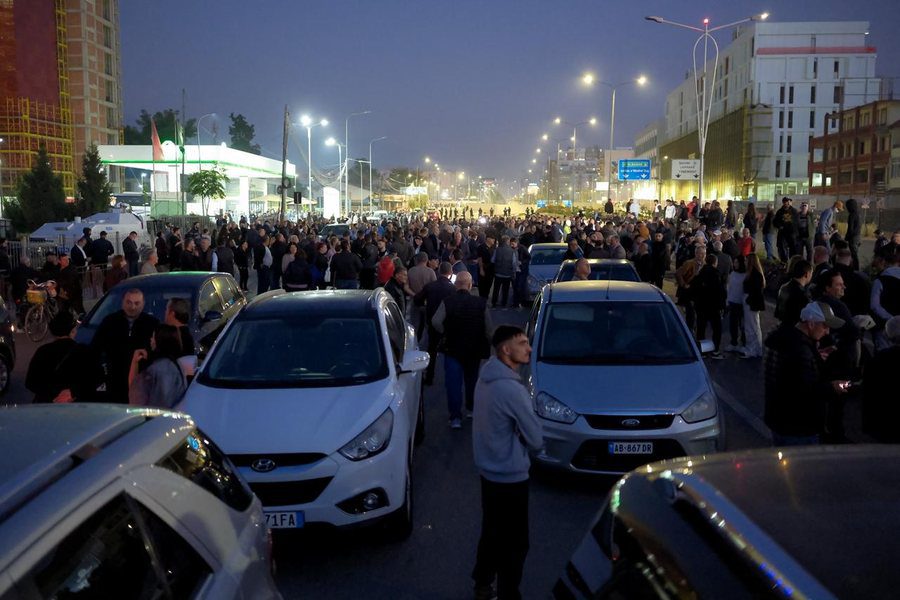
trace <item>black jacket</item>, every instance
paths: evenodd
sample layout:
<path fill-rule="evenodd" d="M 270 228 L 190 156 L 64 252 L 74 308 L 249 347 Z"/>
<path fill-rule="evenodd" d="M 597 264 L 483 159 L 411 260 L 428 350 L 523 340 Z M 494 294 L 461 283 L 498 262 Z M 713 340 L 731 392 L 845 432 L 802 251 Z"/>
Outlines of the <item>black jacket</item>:
<path fill-rule="evenodd" d="M 845 238 L 848 244 L 852 245 L 860 243 L 861 224 L 858 205 L 857 201 L 853 198 L 846 200 L 847 218 L 847 228 Z"/>
<path fill-rule="evenodd" d="M 235 255 L 232 249 L 227 246 L 223 245 L 216 248 L 215 252 L 217 259 L 217 271 L 234 275 Z"/>
<path fill-rule="evenodd" d="M 313 283 L 310 267 L 306 260 L 302 258 L 296 258 L 288 264 L 288 265 L 282 276 L 282 283 L 286 291 L 296 291 L 310 289 Z"/>
<path fill-rule="evenodd" d="M 726 291 L 719 272 L 717 268 L 709 265 L 704 265 L 699 272 L 690 282 L 690 292 L 696 308 L 698 312 L 714 312 L 725 307 Z"/>
<path fill-rule="evenodd" d="M 489 345 L 487 339 L 485 316 L 487 308 L 487 299 L 473 295 L 467 290 L 458 290 L 443 300 L 446 313 L 443 324 L 444 336 L 444 353 L 461 361 L 476 361 L 489 356 Z"/>
<path fill-rule="evenodd" d="M 129 237 L 127 237 L 122 241 L 123 254 L 127 262 L 136 262 L 140 259 L 138 250 L 137 243 Z"/>
<path fill-rule="evenodd" d="M 29 364 L 25 382 L 26 388 L 35 393 L 34 403 L 51 402 L 62 390 L 69 389 L 76 401 L 89 401 L 95 399 L 96 391 L 103 379 L 103 371 L 93 351 L 85 345 L 79 344 L 69 338 L 60 338 L 38 348 Z"/>
<path fill-rule="evenodd" d="M 455 291 L 455 286 L 446 277 L 438 276 L 436 280 L 427 284 L 418 292 L 414 298 L 415 305 L 420 306 L 424 305 L 426 309 L 426 322 L 431 326 L 431 320 L 443 300 Z"/>
<path fill-rule="evenodd" d="M 792 279 L 780 287 L 778 294 L 775 312 L 775 317 L 780 321 L 783 326 L 795 326 L 800 320 L 800 314 L 802 310 L 810 301 L 810 297 L 808 291 L 799 284 L 795 279 Z"/>
<path fill-rule="evenodd" d="M 150 339 L 158 323 L 155 317 L 146 313 L 141 313 L 130 327 L 124 311 L 120 310 L 107 316 L 100 324 L 91 342 L 91 347 L 106 365 L 107 402 L 128 403 L 128 374 L 134 351 L 138 349 L 150 350 Z"/>
<path fill-rule="evenodd" d="M 765 378 L 765 422 L 774 433 L 787 436 L 809 436 L 821 434 L 824 429 L 826 403 L 833 393 L 831 386 L 822 376 L 823 362 L 818 352 L 817 343 L 796 327 L 776 328 L 766 339 Z"/>
<path fill-rule="evenodd" d="M 873 359 L 868 363 L 864 372 L 863 383 L 863 430 L 874 437 L 880 442 L 893 443 L 900 443 L 900 429 L 897 425 L 900 414 L 900 404 L 896 400 L 897 378 L 896 373 L 900 360 L 900 346 L 892 346 L 876 353 Z"/>
<path fill-rule="evenodd" d="M 92 264 L 106 265 L 110 259 L 108 258 L 114 254 L 114 249 L 112 244 L 106 237 L 102 237 L 91 242 L 90 246 L 85 249 L 89 252 L 90 259 Z"/>
<path fill-rule="evenodd" d="M 355 280 L 359 278 L 359 274 L 362 269 L 362 263 L 360 259 L 356 254 L 346 251 L 342 251 L 337 253 L 332 257 L 330 265 L 331 275 L 334 280 Z"/>

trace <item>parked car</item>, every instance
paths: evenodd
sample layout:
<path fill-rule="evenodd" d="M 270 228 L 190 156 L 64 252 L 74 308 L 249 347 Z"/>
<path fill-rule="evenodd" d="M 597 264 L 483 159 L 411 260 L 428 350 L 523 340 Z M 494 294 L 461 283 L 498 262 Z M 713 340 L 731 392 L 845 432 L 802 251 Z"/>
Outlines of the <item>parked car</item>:
<path fill-rule="evenodd" d="M 185 414 L 126 406 L 95 404 L 42 404 L 0 408 L 0 452 L 5 456 L 0 471 L 0 594 L 4 600 L 35 598 L 281 598 L 272 579 L 270 542 L 259 502 L 215 443 Z"/>
<path fill-rule="evenodd" d="M 576 471 L 599 473 L 623 473 L 652 461 L 690 454 L 704 454 L 720 450 L 724 441 L 724 425 L 712 384 L 698 348 L 675 305 L 665 294 L 650 284 L 618 281 L 572 281 L 546 285 L 534 304 L 527 328 L 533 349 L 525 378 L 531 386 L 536 412 L 543 421 L 545 449 L 535 457 L 539 464 Z M 704 351 L 712 351 L 712 343 L 704 342 Z"/>
<path fill-rule="evenodd" d="M 591 267 L 590 280 L 614 280 L 640 282 L 641 280 L 632 262 L 625 259 L 586 259 Z M 574 277 L 576 260 L 569 259 L 562 262 L 553 282 L 571 281 Z"/>
<path fill-rule="evenodd" d="M 254 299 L 229 325 L 215 345 L 180 405 L 215 437 L 263 502 L 268 525 L 273 528 L 299 528 L 316 521 L 337 526 L 354 525 L 385 518 L 392 533 L 401 538 L 412 531 L 412 500 L 411 468 L 414 444 L 424 436 L 424 410 L 421 371 L 428 365 L 428 354 L 417 349 L 415 333 L 390 295 L 381 288 L 374 290 L 296 292 L 270 292 Z"/>
<path fill-rule="evenodd" d="M 332 223 L 324 226 L 319 232 L 318 238 L 323 241 L 328 239 L 332 236 L 336 236 L 340 239 L 346 233 L 350 232 L 350 225 L 345 223 Z"/>
<path fill-rule="evenodd" d="M 592 526 L 567 565 L 553 592 L 556 598 L 768 598 L 863 599 L 895 597 L 900 581 L 895 562 L 900 550 L 900 520 L 895 509 L 900 497 L 900 450 L 897 446 L 861 446 L 772 448 L 672 460 L 648 465 L 626 475 L 615 485 Z"/>
<path fill-rule="evenodd" d="M 534 243 L 528 249 L 531 257 L 526 281 L 529 295 L 529 299 L 534 298 L 540 291 L 542 287 L 553 280 L 558 271 L 568 247 L 566 243 Z"/>
<path fill-rule="evenodd" d="M 144 293 L 145 311 L 163 321 L 167 302 L 173 298 L 184 298 L 190 300 L 192 313 L 189 328 L 196 344 L 195 349 L 200 356 L 204 356 L 224 327 L 248 301 L 231 274 L 216 272 L 171 272 L 137 276 L 130 278 L 109 290 L 86 315 L 78 327 L 75 340 L 80 343 L 89 344 L 103 319 L 121 308 L 124 294 L 130 289 L 139 289 Z"/>
<path fill-rule="evenodd" d="M 4 300 L 0 297 L 0 395 L 5 394 L 9 388 L 16 360 L 15 327 L 12 315 L 8 311 Z"/>

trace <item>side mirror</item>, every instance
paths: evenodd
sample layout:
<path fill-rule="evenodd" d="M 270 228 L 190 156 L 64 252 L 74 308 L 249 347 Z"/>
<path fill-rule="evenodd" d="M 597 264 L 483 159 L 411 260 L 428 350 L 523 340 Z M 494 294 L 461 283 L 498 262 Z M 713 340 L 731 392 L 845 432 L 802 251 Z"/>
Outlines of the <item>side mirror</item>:
<path fill-rule="evenodd" d="M 431 358 L 427 352 L 418 350 L 409 350 L 411 351 L 406 351 L 400 364 L 398 369 L 399 373 L 406 373 L 420 371 L 426 369 Z"/>
<path fill-rule="evenodd" d="M 708 354 L 714 352 L 715 348 L 714 342 L 712 340 L 708 340 L 704 339 L 699 342 L 699 346 L 700 348 L 701 354 Z"/>
<path fill-rule="evenodd" d="M 210 322 L 220 320 L 223 316 L 222 312 L 218 311 L 210 310 L 205 313 L 202 319 L 205 322 Z"/>

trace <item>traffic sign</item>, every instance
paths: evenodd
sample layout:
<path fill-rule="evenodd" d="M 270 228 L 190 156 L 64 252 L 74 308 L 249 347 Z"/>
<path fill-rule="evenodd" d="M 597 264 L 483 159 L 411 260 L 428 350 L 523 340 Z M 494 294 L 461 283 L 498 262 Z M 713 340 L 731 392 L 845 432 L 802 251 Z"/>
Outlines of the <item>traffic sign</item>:
<path fill-rule="evenodd" d="M 698 180 L 700 176 L 701 162 L 699 159 L 672 159 L 672 179 L 689 180 Z"/>
<path fill-rule="evenodd" d="M 651 163 L 650 159 L 620 159 L 618 162 L 618 168 L 617 175 L 618 179 L 623 181 L 632 180 L 649 180 L 651 176 Z"/>

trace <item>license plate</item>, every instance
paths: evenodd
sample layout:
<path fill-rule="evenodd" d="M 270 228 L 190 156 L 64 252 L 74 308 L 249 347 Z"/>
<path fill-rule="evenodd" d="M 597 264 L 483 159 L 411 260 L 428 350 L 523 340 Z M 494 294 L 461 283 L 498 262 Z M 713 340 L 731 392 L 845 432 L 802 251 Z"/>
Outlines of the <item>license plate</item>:
<path fill-rule="evenodd" d="M 302 528 L 304 525 L 304 513 L 301 511 L 291 511 L 289 512 L 264 512 L 266 526 L 271 529 L 294 528 Z"/>
<path fill-rule="evenodd" d="M 609 442 L 608 447 L 610 454 L 653 454 L 653 442 Z"/>

